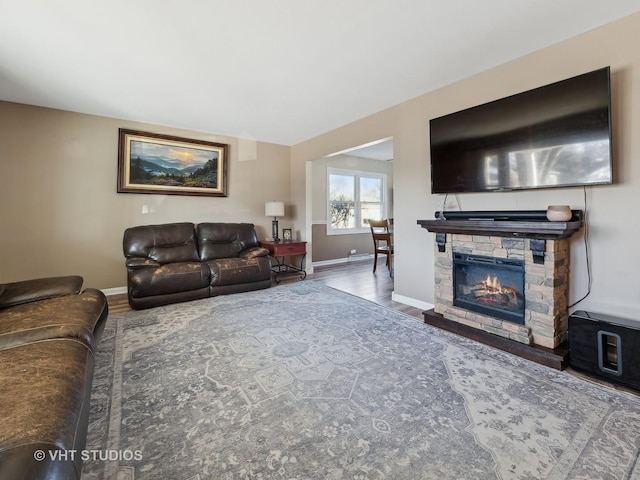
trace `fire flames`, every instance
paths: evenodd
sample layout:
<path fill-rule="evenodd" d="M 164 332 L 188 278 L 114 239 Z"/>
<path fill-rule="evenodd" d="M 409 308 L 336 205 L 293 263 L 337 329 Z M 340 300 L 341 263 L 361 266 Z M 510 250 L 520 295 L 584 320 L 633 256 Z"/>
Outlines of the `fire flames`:
<path fill-rule="evenodd" d="M 485 280 L 481 282 L 482 287 L 492 293 L 502 293 L 503 288 L 497 276 L 493 276 L 488 273 Z"/>
<path fill-rule="evenodd" d="M 514 288 L 502 286 L 497 276 L 488 274 L 485 280 L 473 286 L 472 291 L 475 298 L 486 303 L 513 304 L 517 304 L 518 300 L 517 292 Z"/>

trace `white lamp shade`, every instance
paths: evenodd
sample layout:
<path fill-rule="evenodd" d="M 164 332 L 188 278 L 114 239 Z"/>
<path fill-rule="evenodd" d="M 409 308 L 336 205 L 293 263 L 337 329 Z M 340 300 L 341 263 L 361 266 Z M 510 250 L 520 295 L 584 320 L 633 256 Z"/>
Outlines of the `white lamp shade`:
<path fill-rule="evenodd" d="M 274 201 L 265 203 L 265 216 L 274 217 L 284 216 L 284 203 L 279 201 Z"/>

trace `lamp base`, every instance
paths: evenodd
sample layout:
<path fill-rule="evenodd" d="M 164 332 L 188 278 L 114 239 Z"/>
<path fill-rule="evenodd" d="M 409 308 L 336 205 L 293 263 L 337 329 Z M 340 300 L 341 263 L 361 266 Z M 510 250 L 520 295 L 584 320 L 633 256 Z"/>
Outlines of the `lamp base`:
<path fill-rule="evenodd" d="M 278 222 L 275 216 L 274 219 L 272 222 L 272 236 L 274 241 L 279 241 L 278 234 Z"/>

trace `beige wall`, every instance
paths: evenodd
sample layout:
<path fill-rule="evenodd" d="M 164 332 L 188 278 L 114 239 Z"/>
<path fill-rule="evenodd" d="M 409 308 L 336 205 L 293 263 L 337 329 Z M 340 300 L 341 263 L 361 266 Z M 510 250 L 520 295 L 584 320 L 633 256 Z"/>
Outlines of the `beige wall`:
<path fill-rule="evenodd" d="M 617 178 L 615 185 L 587 188 L 590 258 L 593 277 L 592 294 L 578 306 L 586 310 L 615 314 L 640 320 L 640 307 L 637 303 L 638 289 L 635 278 L 640 271 L 640 258 L 636 252 L 640 229 L 636 205 L 640 197 L 640 59 L 636 46 L 640 41 L 640 13 L 445 87 L 292 147 L 292 201 L 303 205 L 309 196 L 303 187 L 310 170 L 307 163 L 326 154 L 387 137 L 394 138 L 395 294 L 400 298 L 418 302 L 433 302 L 434 281 L 433 260 L 433 234 L 416 226 L 416 220 L 433 218 L 433 212 L 440 207 L 443 196 L 430 194 L 428 121 L 432 118 L 609 65 L 612 71 L 615 171 Z M 459 195 L 462 209 L 545 209 L 548 204 L 569 204 L 574 208 L 584 208 L 582 188 L 565 188 L 534 191 Z M 570 299 L 575 302 L 587 291 L 587 273 L 582 235 L 575 235 L 571 242 L 572 259 Z M 300 215 L 296 221 L 310 232 L 310 220 Z M 456 206 L 450 198 L 450 207 Z"/>
<path fill-rule="evenodd" d="M 380 161 L 360 158 L 349 155 L 337 155 L 326 158 L 321 158 L 313 161 L 311 167 L 311 201 L 312 221 L 313 225 L 311 239 L 313 250 L 312 261 L 317 262 L 347 258 L 350 251 L 354 249 L 359 253 L 373 253 L 373 243 L 369 233 L 334 235 L 326 235 L 327 190 L 326 173 L 329 167 L 386 174 L 387 182 L 388 216 L 393 217 L 393 162 Z"/>
<path fill-rule="evenodd" d="M 0 216 L 0 283 L 44 276 L 79 274 L 85 278 L 85 287 L 112 288 L 126 285 L 122 241 L 123 229 L 136 225 L 183 221 L 198 222 L 209 221 L 250 222 L 256 224 L 260 239 L 270 233 L 270 219 L 264 216 L 264 202 L 277 199 L 285 202 L 287 215 L 296 213 L 290 202 L 289 175 L 289 147 L 229 137 L 9 103 L 0 102 L 0 157 L 1 173 L 0 202 L 3 206 Z M 118 128 L 126 128 L 226 143 L 230 145 L 229 184 L 227 198 L 116 193 Z M 280 220 L 281 225 L 291 223 L 287 217 Z"/>
<path fill-rule="evenodd" d="M 326 224 L 321 224 L 313 224 L 312 228 L 313 260 L 314 264 L 318 262 L 324 262 L 339 261 L 343 262 L 350 257 L 351 250 L 356 250 L 357 255 L 373 254 L 373 242 L 370 234 L 358 234 L 326 235 Z"/>

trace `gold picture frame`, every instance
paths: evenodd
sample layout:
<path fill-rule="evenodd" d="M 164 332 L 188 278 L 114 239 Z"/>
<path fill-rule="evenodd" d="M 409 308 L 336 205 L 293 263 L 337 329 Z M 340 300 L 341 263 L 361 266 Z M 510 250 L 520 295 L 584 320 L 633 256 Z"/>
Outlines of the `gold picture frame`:
<path fill-rule="evenodd" d="M 118 182 L 117 191 L 123 193 L 216 196 L 227 197 L 228 156 L 229 146 L 225 144 L 120 128 L 119 134 Z"/>

